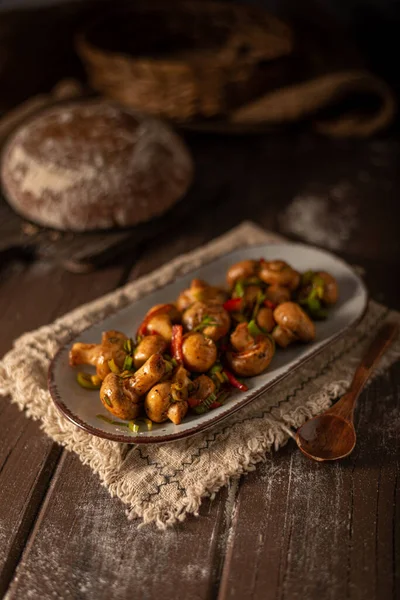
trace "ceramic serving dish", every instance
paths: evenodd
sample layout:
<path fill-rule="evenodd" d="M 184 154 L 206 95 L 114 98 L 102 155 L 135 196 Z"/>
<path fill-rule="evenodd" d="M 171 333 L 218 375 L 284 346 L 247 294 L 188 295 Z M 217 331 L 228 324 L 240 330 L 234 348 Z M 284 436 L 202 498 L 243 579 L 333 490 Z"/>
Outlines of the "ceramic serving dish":
<path fill-rule="evenodd" d="M 244 406 L 268 389 L 276 385 L 289 373 L 298 368 L 322 349 L 358 322 L 364 314 L 367 304 L 367 292 L 363 283 L 355 272 L 344 261 L 325 251 L 302 244 L 271 244 L 236 250 L 217 259 L 195 270 L 111 315 L 84 331 L 59 350 L 49 367 L 49 389 L 55 405 L 67 419 L 91 434 L 119 442 L 134 444 L 147 443 L 164 443 L 196 434 L 216 424 Z M 103 421 L 98 415 L 103 415 L 118 421 L 104 409 L 96 391 L 88 391 L 80 387 L 76 380 L 77 368 L 71 368 L 68 363 L 68 355 L 71 345 L 76 341 L 91 343 L 99 341 L 102 331 L 110 329 L 120 330 L 129 335 L 133 335 L 148 309 L 155 304 L 174 301 L 182 290 L 188 287 L 193 278 L 201 278 L 212 284 L 223 284 L 228 267 L 239 260 L 259 257 L 285 260 L 301 273 L 309 269 L 329 271 L 337 280 L 339 288 L 339 302 L 330 310 L 328 320 L 316 323 L 316 340 L 310 344 L 295 344 L 284 350 L 278 349 L 268 370 L 264 374 L 245 380 L 249 388 L 247 392 L 233 391 L 223 406 L 202 415 L 189 414 L 179 426 L 169 422 L 153 425 L 152 431 L 147 431 L 145 425 L 139 433 L 133 433 L 123 424 L 111 424 Z"/>

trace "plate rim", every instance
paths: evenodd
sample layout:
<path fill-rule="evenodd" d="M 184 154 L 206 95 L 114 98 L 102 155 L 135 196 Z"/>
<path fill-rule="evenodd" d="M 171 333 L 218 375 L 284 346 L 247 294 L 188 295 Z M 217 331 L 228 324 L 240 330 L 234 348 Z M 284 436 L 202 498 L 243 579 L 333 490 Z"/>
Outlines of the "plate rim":
<path fill-rule="evenodd" d="M 132 445 L 139 444 L 159 444 L 171 442 L 190 437 L 212 427 L 232 415 L 268 390 L 272 388 L 294 371 L 323 351 L 326 347 L 337 340 L 360 322 L 366 314 L 370 298 L 368 290 L 364 282 L 352 266 L 340 257 L 329 251 L 314 245 L 288 241 L 283 241 L 239 247 L 216 257 L 200 266 L 206 266 L 219 259 L 228 256 L 241 250 L 264 248 L 268 246 L 274 247 L 285 246 L 301 247 L 307 249 L 315 250 L 335 259 L 352 272 L 364 291 L 365 302 L 361 313 L 341 330 L 324 341 L 313 351 L 306 356 L 298 359 L 291 365 L 290 372 L 283 373 L 261 386 L 251 394 L 230 408 L 199 424 L 179 432 L 155 436 L 148 436 L 116 434 L 98 429 L 87 423 L 69 409 L 63 401 L 58 391 L 55 379 L 55 370 L 62 353 L 67 349 L 71 342 L 84 332 L 130 306 L 129 304 L 92 323 L 78 332 L 73 334 L 57 351 L 51 360 L 48 368 L 47 377 L 48 388 L 52 401 L 59 412 L 69 421 L 86 432 L 103 439 Z M 160 290 L 169 285 L 187 277 L 193 272 L 197 271 L 200 267 L 197 267 L 142 296 L 138 300 L 150 295 L 153 291 Z"/>

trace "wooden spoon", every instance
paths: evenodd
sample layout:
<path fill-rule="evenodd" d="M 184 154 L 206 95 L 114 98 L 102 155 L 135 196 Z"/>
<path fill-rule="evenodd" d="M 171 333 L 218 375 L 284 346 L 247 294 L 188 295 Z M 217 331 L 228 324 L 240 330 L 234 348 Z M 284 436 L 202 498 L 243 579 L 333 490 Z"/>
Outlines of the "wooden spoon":
<path fill-rule="evenodd" d="M 324 413 L 308 421 L 298 429 L 295 438 L 297 444 L 301 451 L 308 457 L 318 461 L 335 460 L 348 456 L 354 449 L 356 442 L 356 434 L 353 423 L 354 411 L 358 397 L 373 370 L 385 351 L 397 336 L 399 328 L 396 323 L 387 323 L 381 329 L 373 341 L 356 371 L 349 390 L 335 405 Z"/>

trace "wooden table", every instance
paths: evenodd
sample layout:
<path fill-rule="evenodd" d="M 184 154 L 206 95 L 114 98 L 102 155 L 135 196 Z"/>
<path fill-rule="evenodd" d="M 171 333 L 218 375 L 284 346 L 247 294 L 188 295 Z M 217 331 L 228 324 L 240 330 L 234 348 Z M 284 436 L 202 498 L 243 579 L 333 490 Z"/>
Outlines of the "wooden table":
<path fill-rule="evenodd" d="M 358 443 L 353 455 L 340 463 L 319 465 L 304 458 L 292 442 L 270 457 L 252 473 L 221 491 L 213 501 L 205 500 L 199 518 L 189 517 L 183 524 L 164 533 L 127 521 L 121 501 L 111 498 L 91 470 L 45 436 L 37 424 L 25 418 L 7 399 L 0 400 L 0 595 L 8 590 L 8 599 L 154 599 L 197 598 L 285 600 L 328 598 L 332 600 L 393 600 L 400 595 L 400 502 L 398 482 L 400 455 L 400 365 L 394 366 L 362 393 L 357 414 Z M 9 349 L 15 336 L 49 322 L 73 308 L 146 273 L 179 254 L 199 246 L 247 218 L 299 240 L 306 217 L 312 220 L 302 237 L 335 249 L 340 256 L 363 269 L 372 297 L 399 309 L 398 266 L 400 243 L 398 215 L 399 177 L 399 141 L 389 136 L 369 141 L 332 141 L 299 132 L 261 136 L 233 137 L 191 135 L 188 140 L 197 164 L 198 179 L 187 200 L 191 209 L 181 223 L 171 224 L 155 242 L 144 243 L 136 254 L 101 270 L 84 275 L 68 273 L 51 260 L 11 261 L 0 271 L 1 355 Z M 0 238 L 3 243 L 21 229 L 21 222 L 2 201 L 0 205 Z M 58 237 L 50 232 L 41 235 L 54 251 L 48 254 L 53 257 L 78 243 L 75 236 Z"/>
<path fill-rule="evenodd" d="M 8 399 L 0 399 L 0 596 L 21 600 L 83 599 L 90 600 L 164 599 L 277 600 L 394 600 L 400 597 L 400 502 L 398 482 L 400 455 L 400 365 L 395 365 L 361 394 L 357 416 L 358 444 L 352 456 L 337 464 L 319 465 L 304 458 L 292 442 L 266 460 L 257 470 L 221 491 L 213 501 L 205 500 L 198 518 L 189 517 L 185 523 L 164 533 L 127 521 L 121 501 L 110 498 L 94 474 L 74 456 L 56 445 L 41 432 L 38 424 L 26 419 Z M 196 162 L 197 180 L 187 199 L 166 222 L 164 231 L 103 269 L 84 275 L 68 273 L 60 265 L 61 258 L 108 236 L 59 236 L 53 232 L 38 233 L 43 258 L 28 260 L 27 252 L 10 252 L 0 268 L 1 356 L 10 348 L 14 339 L 24 332 L 50 322 L 62 314 L 152 270 L 176 256 L 206 242 L 247 218 L 270 229 L 332 249 L 362 270 L 373 298 L 400 309 L 399 281 L 399 138 L 392 135 L 368 141 L 331 141 L 299 131 L 258 136 L 229 137 L 193 134 L 187 138 Z M 70 45 L 75 26 L 75 2 L 61 14 L 59 7 L 46 10 L 53 27 L 44 27 L 40 10 L 2 17 L 0 24 L 0 112 L 32 94 L 49 88 L 62 75 L 83 74 Z M 0 248 L 19 236 L 23 222 L 0 199 Z M 26 235 L 27 244 L 37 238 Z"/>

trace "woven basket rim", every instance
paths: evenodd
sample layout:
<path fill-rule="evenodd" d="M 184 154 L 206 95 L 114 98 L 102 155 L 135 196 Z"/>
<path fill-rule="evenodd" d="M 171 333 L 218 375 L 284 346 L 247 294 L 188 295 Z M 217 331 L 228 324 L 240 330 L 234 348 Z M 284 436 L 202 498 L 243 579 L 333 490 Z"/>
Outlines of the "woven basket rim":
<path fill-rule="evenodd" d="M 291 29 L 279 18 L 259 7 L 254 5 L 238 4 L 231 4 L 227 2 L 194 0 L 172 0 L 167 3 L 157 0 L 149 2 L 143 1 L 133 4 L 122 4 L 107 8 L 94 19 L 90 20 L 75 33 L 75 45 L 78 53 L 84 52 L 100 59 L 111 59 L 145 64 L 154 67 L 158 65 L 169 66 L 199 64 L 206 65 L 208 61 L 215 68 L 221 55 L 226 51 L 228 44 L 215 45 L 209 48 L 188 49 L 193 55 L 166 57 L 143 53 L 136 55 L 123 50 L 116 50 L 110 49 L 100 44 L 94 43 L 90 40 L 90 33 L 110 16 L 115 16 L 127 14 L 151 14 L 151 11 L 164 12 L 170 14 L 172 9 L 177 9 L 177 13 L 193 13 L 193 9 L 200 10 L 200 14 L 215 14 L 218 10 L 222 13 L 228 11 L 239 18 L 244 14 L 256 13 L 276 24 L 280 30 L 282 39 L 286 39 L 289 47 L 293 39 Z M 290 50 L 278 52 L 271 60 L 289 54 Z M 225 66 L 222 61 L 220 66 Z"/>

